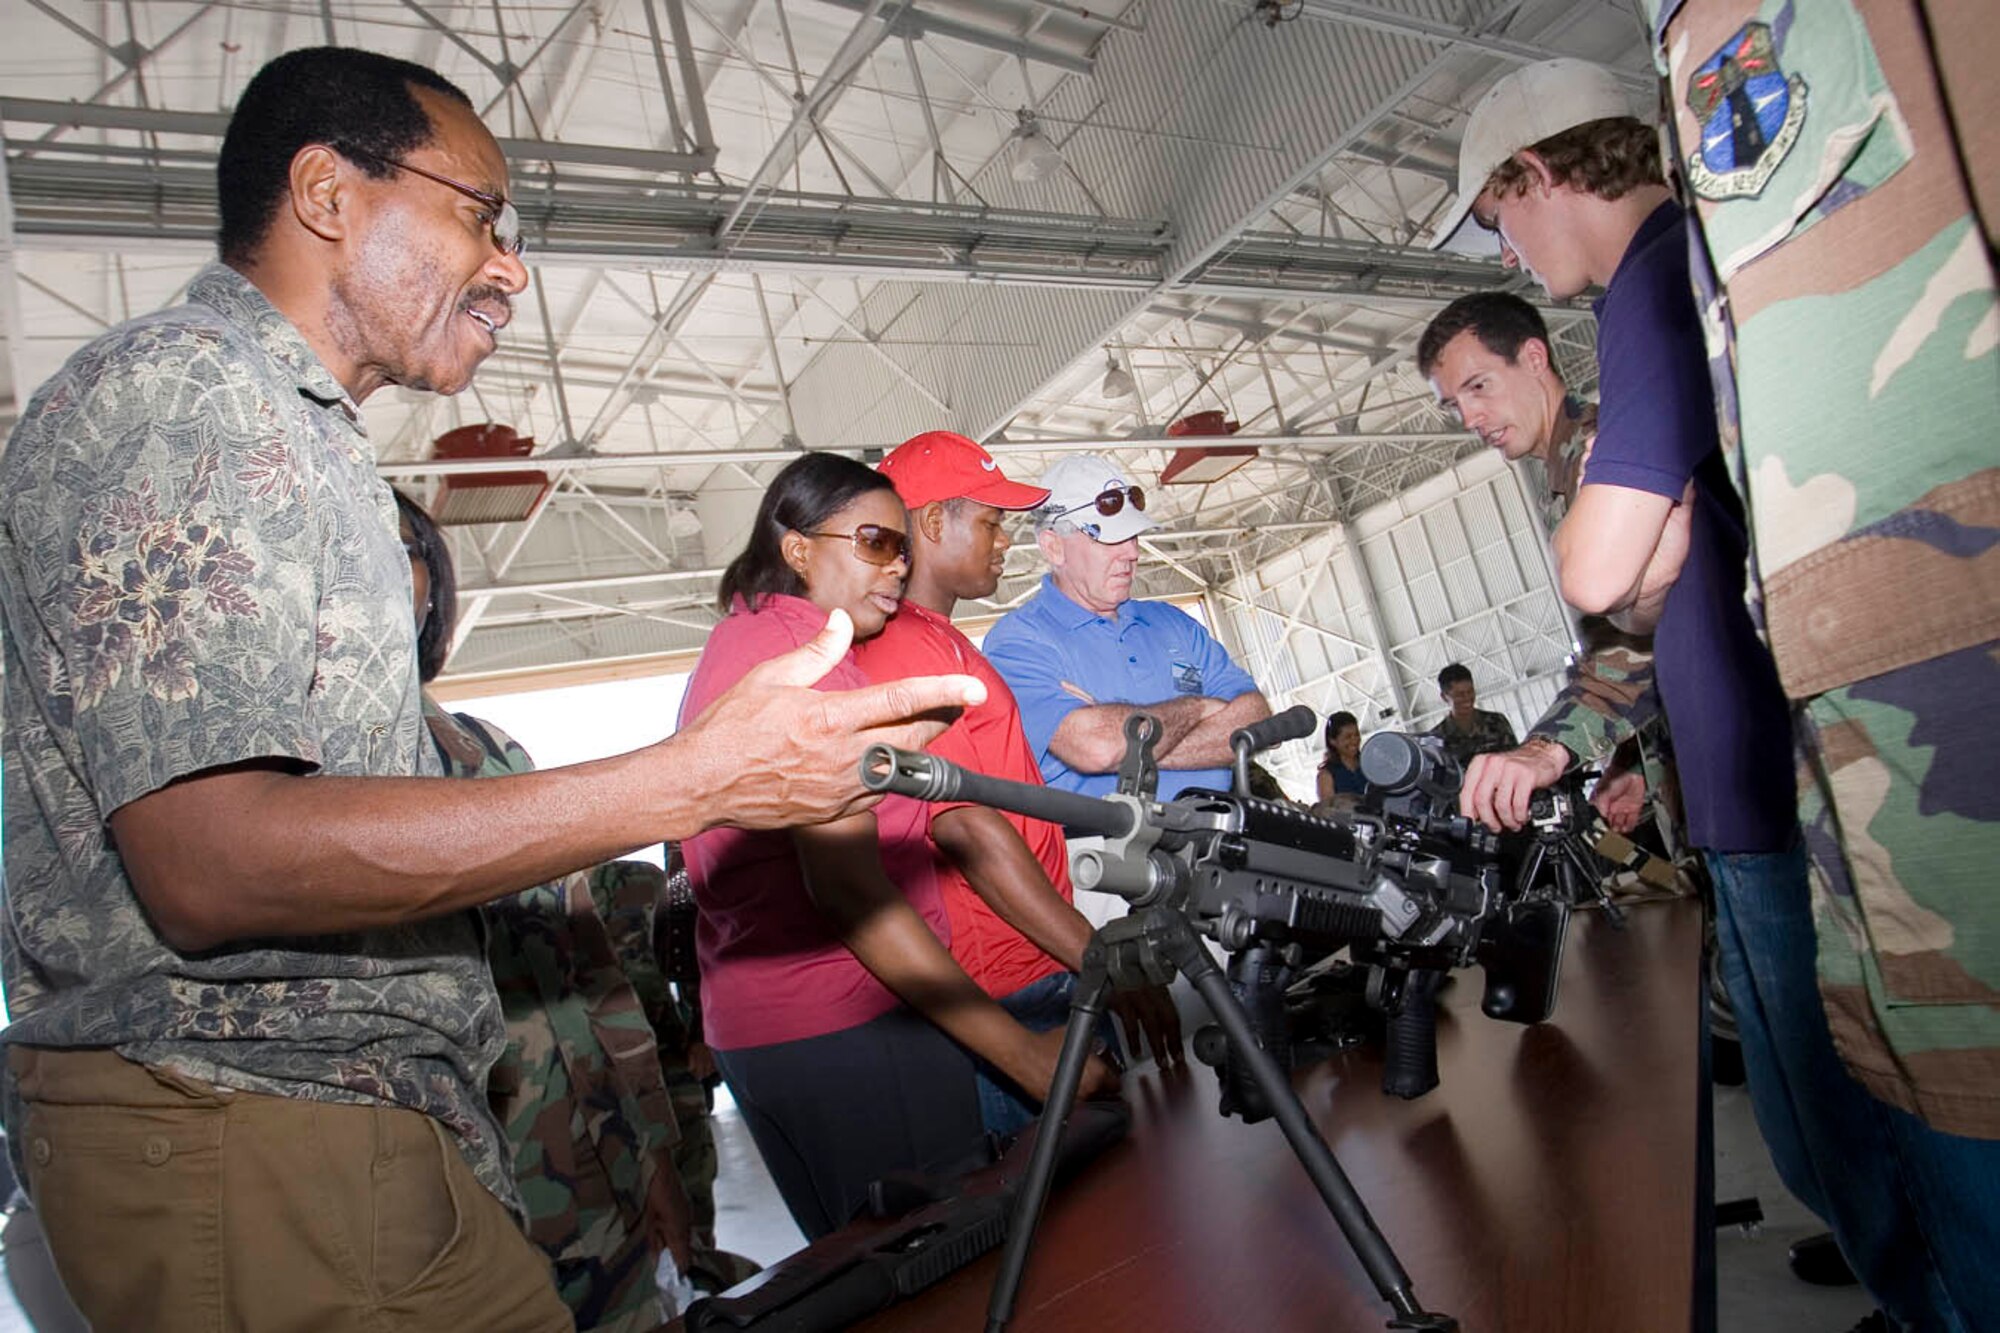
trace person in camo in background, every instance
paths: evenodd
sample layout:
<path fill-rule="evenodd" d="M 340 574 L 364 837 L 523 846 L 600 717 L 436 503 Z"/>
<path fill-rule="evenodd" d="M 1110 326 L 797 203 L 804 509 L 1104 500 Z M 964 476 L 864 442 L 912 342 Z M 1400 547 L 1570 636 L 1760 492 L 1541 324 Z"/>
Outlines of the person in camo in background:
<path fill-rule="evenodd" d="M 1437 677 L 1440 695 L 1448 707 L 1447 713 L 1428 733 L 1443 740 L 1446 750 L 1463 770 L 1477 754 L 1512 749 L 1516 744 L 1516 737 L 1511 724 L 1502 714 L 1476 709 L 1477 692 L 1471 671 L 1461 663 L 1451 663 L 1442 669 Z"/>
<path fill-rule="evenodd" d="M 549 1259 L 556 1287 L 581 1332 L 645 1333 L 679 1310 L 663 1307 L 654 1272 L 662 1250 L 682 1273 L 690 1264 L 689 1207 L 669 1154 L 680 1135 L 655 1054 L 655 1035 L 597 906 L 592 883 L 600 874 L 631 882 L 650 876 L 655 892 L 663 885 L 657 867 L 621 862 L 594 867 L 485 905 L 488 953 L 507 1028 L 507 1044 L 488 1078 L 488 1101 L 508 1140 L 515 1181 L 528 1213 L 528 1236 Z M 455 569 L 441 530 L 422 508 L 399 490 L 395 496 L 411 567 L 420 680 L 428 687 L 443 669 L 456 621 Z M 518 744 L 492 724 L 442 708 L 425 689 L 423 715 L 447 777 L 489 777 L 534 771 L 533 761 Z"/>
<path fill-rule="evenodd" d="M 2000 300 L 1996 300 L 1995 220 L 2000 217 L 2000 34 L 1981 7 L 1882 1 L 1804 5 L 1648 3 L 1675 161 L 1692 197 L 1694 291 L 1704 316 L 1724 445 L 1748 504 L 1764 631 L 1794 713 L 1805 836 L 1816 910 L 1820 990 L 1839 1059 L 1879 1101 L 1880 1152 L 1905 1162 L 1926 1240 L 1963 1327 L 2000 1328 L 2000 979 L 2000 793 L 1989 728 L 1975 724 L 2000 710 Z"/>
<path fill-rule="evenodd" d="M 721 1080 L 713 1055 L 702 1040 L 699 977 L 694 948 L 695 910 L 692 886 L 677 846 L 667 847 L 665 871 L 644 862 L 620 861 L 601 866 L 591 876 L 591 888 L 626 974 L 639 997 L 657 1040 L 658 1061 L 680 1134 L 671 1154 L 689 1209 L 691 1261 L 686 1275 L 697 1289 L 710 1294 L 725 1291 L 761 1271 L 758 1263 L 717 1246 L 714 1186 L 720 1169 L 713 1126 L 714 1090 Z"/>

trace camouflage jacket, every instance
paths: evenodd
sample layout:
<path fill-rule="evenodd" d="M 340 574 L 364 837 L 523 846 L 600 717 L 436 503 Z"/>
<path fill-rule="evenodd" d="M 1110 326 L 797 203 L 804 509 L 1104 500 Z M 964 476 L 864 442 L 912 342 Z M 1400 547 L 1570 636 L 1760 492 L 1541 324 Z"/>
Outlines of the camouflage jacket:
<path fill-rule="evenodd" d="M 686 1234 L 686 1205 L 667 1155 L 679 1134 L 655 1053 L 656 1037 L 614 950 L 588 881 L 600 866 L 487 904 L 490 959 L 505 1018 L 507 1043 L 487 1086 L 490 1103 L 507 1137 L 520 1194 L 527 1210 L 529 1236 L 550 1258 L 559 1292 L 583 1329 L 649 1329 L 662 1321 L 653 1276 L 658 1251 L 648 1240 L 649 1222 Z M 446 713 L 426 696 L 423 711 L 448 776 L 477 777 L 532 771 L 533 763 L 519 745 L 487 723 Z"/>
<path fill-rule="evenodd" d="M 1528 733 L 1561 742 L 1582 764 L 1608 759 L 1621 743 L 1646 731 L 1655 738 L 1646 748 L 1648 785 L 1655 793 L 1661 789 L 1662 775 L 1658 762 L 1666 722 L 1655 684 L 1651 650 L 1641 641 L 1609 635 L 1589 644 L 1570 669 L 1563 689 Z M 1547 531 L 1553 533 L 1565 516 L 1580 484 L 1582 461 L 1596 430 L 1597 405 L 1568 397 L 1552 434 L 1549 463 L 1530 472 L 1540 474 L 1539 498 Z"/>
<path fill-rule="evenodd" d="M 588 884 L 618 960 L 646 1014 L 655 1037 L 660 1065 L 669 1073 L 685 1066 L 688 1047 L 699 1040 L 699 990 L 691 969 L 675 968 L 675 961 L 692 964 L 692 942 L 683 949 L 674 948 L 675 927 L 692 937 L 692 910 L 680 921 L 669 906 L 669 875 L 685 876 L 676 848 L 669 853 L 669 872 L 644 862 L 620 861 L 593 868 Z"/>
<path fill-rule="evenodd" d="M 1446 749 L 1462 768 L 1477 754 L 1514 748 L 1517 743 L 1513 729 L 1506 717 L 1500 714 L 1475 708 L 1472 727 L 1462 730 L 1455 723 L 1449 711 L 1428 733 L 1442 740 Z"/>
<path fill-rule="evenodd" d="M 1991 126 L 2000 122 L 1999 41 L 1981 6 L 1916 5 L 1903 0 L 1756 5 L 1748 0 L 1653 0 L 1653 27 L 1676 155 L 1693 193 L 1697 295 L 1709 330 L 1722 430 L 1751 519 L 1754 573 L 1767 639 L 1796 715 L 1802 815 L 1819 911 L 1821 982 L 1835 1041 L 1853 1074 L 1877 1095 L 1954 1134 L 2000 1138 L 2000 804 L 1990 720 L 2000 708 L 2000 323 L 1990 221 L 2000 215 Z"/>
<path fill-rule="evenodd" d="M 186 954 L 168 945 L 141 904 L 105 822 L 112 811 L 193 773 L 254 760 L 282 759 L 319 777 L 408 777 L 439 772 L 421 720 L 407 562 L 360 410 L 292 324 L 240 273 L 212 263 L 189 284 L 187 304 L 117 326 L 74 355 L 31 399 L 0 463 L 0 640 L 4 640 L 5 912 L 0 915 L 0 965 L 13 1021 L 6 1040 L 50 1047 L 103 1047 L 207 1083 L 284 1097 L 408 1106 L 448 1126 L 486 1188 L 515 1202 L 501 1137 L 482 1095 L 504 1035 L 474 913 L 309 939 L 249 939 Z"/>
<path fill-rule="evenodd" d="M 698 1076 L 690 1066 L 691 1049 L 701 1041 L 700 996 L 694 942 L 696 912 L 692 888 L 677 846 L 668 845 L 666 870 L 638 861 L 616 861 L 594 868 L 589 877 L 591 891 L 610 933 L 612 945 L 657 1035 L 658 1062 L 681 1134 L 672 1156 L 689 1209 L 691 1262 L 685 1272 L 703 1291 L 723 1291 L 758 1272 L 756 1263 L 717 1247 L 714 1188 L 719 1162 L 710 1120 L 718 1075 Z"/>

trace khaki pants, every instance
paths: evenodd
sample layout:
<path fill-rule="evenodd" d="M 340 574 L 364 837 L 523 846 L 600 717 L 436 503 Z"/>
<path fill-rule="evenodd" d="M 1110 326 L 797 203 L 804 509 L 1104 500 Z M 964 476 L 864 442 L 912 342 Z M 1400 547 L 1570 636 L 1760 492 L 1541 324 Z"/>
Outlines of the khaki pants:
<path fill-rule="evenodd" d="M 413 1110 L 224 1092 L 128 1061 L 109 1051 L 64 1051 L 16 1046 L 7 1055 L 28 1109 L 17 1140 L 29 1188 L 64 1283 L 98 1333 L 267 1333 L 414 1330 L 550 1333 L 573 1328 L 542 1255 L 529 1244 L 500 1203 L 482 1187 L 441 1125 Z"/>

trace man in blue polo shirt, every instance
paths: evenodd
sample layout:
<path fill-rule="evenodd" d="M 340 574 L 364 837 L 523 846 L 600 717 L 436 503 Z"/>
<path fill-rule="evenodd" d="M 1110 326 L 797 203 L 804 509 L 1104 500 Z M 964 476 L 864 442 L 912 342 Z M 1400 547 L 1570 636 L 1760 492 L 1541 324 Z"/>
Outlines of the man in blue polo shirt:
<path fill-rule="evenodd" d="M 1163 731 L 1155 745 L 1161 800 L 1190 787 L 1229 789 L 1230 734 L 1270 713 L 1254 682 L 1199 623 L 1169 603 L 1131 599 L 1140 534 L 1157 525 L 1144 513 L 1145 493 L 1104 456 L 1085 454 L 1065 457 L 1042 474 L 1051 499 L 1036 514 L 1037 543 L 1051 569 L 1036 596 L 993 626 L 982 647 L 1019 701 L 1025 731 L 1048 785 L 1093 796 L 1112 792 L 1125 747 L 1124 725 L 1134 711 L 1157 717 Z"/>
<path fill-rule="evenodd" d="M 1948 1293 L 1909 1200 L 1938 1185 L 1906 1167 L 1886 1131 L 1887 1108 L 1847 1075 L 1836 1055 L 1816 987 L 1810 893 L 1798 827 L 1789 706 L 1743 600 L 1748 542 L 1743 512 L 1719 443 L 1702 327 L 1690 292 L 1685 218 L 1663 181 L 1655 131 L 1629 114 L 1622 89 L 1608 72 L 1577 60 L 1527 65 L 1496 84 L 1468 122 L 1460 163 L 1460 212 L 1498 235 L 1503 263 L 1530 271 L 1558 300 L 1596 287 L 1600 408 L 1576 498 L 1552 539 L 1564 598 L 1582 612 L 1607 615 L 1630 633 L 1654 633 L 1655 684 L 1673 733 L 1689 833 L 1714 879 L 1720 967 L 1737 1016 L 1753 1108 L 1782 1180 L 1832 1227 L 1842 1253 L 1897 1327 L 1958 1330 L 1979 1325 Z M 1461 810 L 1496 827 L 1521 827 L 1531 791 L 1557 779 L 1576 758 L 1539 725 L 1522 748 L 1474 758 L 1462 789 Z"/>

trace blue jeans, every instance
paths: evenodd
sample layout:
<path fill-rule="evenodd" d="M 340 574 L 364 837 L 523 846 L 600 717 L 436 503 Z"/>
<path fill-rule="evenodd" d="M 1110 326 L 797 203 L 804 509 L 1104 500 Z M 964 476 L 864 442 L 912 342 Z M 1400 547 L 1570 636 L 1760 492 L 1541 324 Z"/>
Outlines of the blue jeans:
<path fill-rule="evenodd" d="M 1780 1178 L 1799 1200 L 1826 1222 L 1857 1276 L 1886 1313 L 1904 1327 L 1924 1333 L 1977 1333 L 2000 1325 L 2000 1144 L 1945 1134 L 1871 1095 L 1846 1072 L 1833 1044 L 1816 982 L 1816 944 L 1804 852 L 1797 843 L 1788 852 L 1761 854 L 1703 852 L 1715 889 L 1719 962 L 1736 1015 L 1753 1111 Z"/>
<path fill-rule="evenodd" d="M 1061 970 L 1017 990 L 997 1000 L 1022 1026 L 1039 1033 L 1063 1027 L 1067 1022 L 1077 979 L 1076 974 Z M 982 1123 L 987 1132 L 1010 1138 L 1041 1113 L 1038 1104 L 1024 1097 L 1015 1085 L 983 1061 L 978 1061 L 978 1090 Z M 1109 1045 L 1112 1024 L 1107 1013 L 1097 1035 Z"/>

